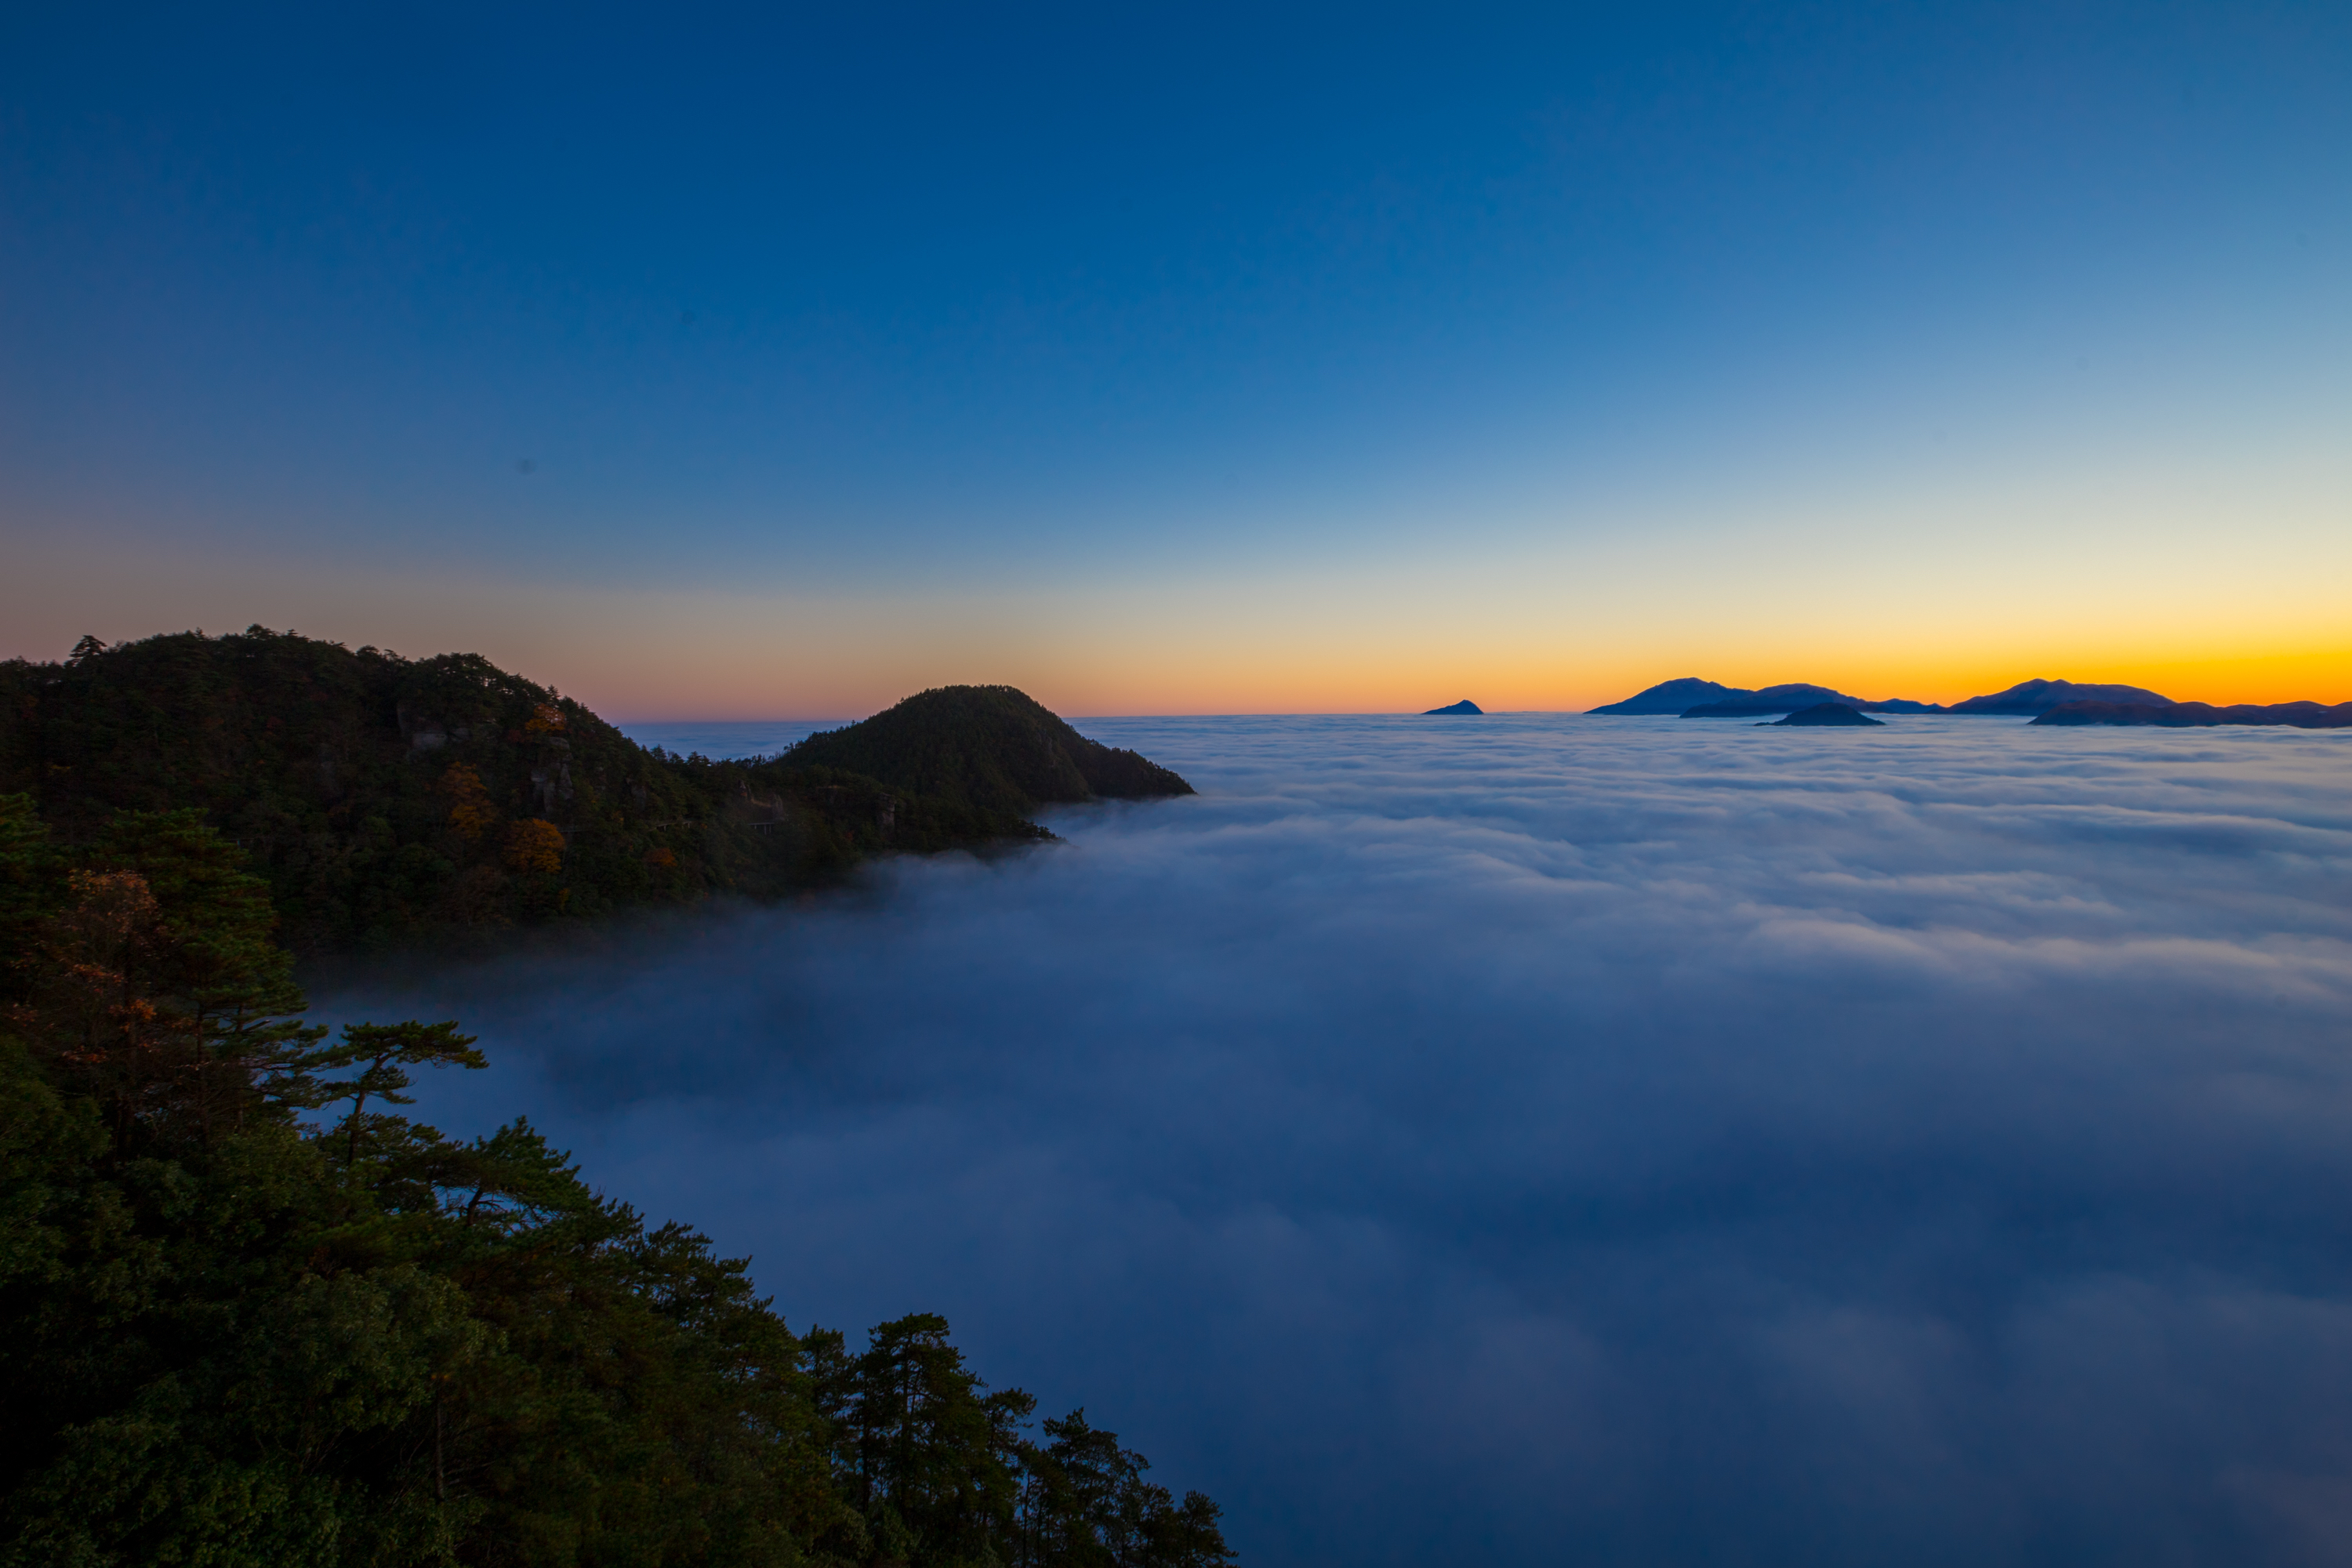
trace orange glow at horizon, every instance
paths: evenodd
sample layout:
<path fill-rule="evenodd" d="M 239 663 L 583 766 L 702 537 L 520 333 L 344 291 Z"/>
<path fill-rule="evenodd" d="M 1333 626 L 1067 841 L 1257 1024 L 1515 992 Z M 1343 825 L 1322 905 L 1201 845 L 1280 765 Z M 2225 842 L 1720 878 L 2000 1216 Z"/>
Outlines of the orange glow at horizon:
<path fill-rule="evenodd" d="M 1833 550 L 1779 575 L 1730 550 L 1730 564 L 1675 579 L 1622 552 L 1542 555 L 1465 572 L 1391 558 L 1341 573 L 1270 572 L 1218 579 L 872 593 L 667 591 L 507 583 L 73 548 L 50 542 L 18 553 L 24 570 L 0 584 L 0 656 L 58 659 L 84 632 L 112 641 L 202 626 L 218 631 L 258 624 L 411 654 L 474 651 L 622 721 L 860 717 L 930 685 L 1007 682 L 1068 715 L 1417 711 L 1467 697 L 1489 710 L 1585 710 L 1684 675 L 1748 688 L 1805 680 L 1864 696 L 1949 703 L 2038 677 L 2142 686 L 2178 700 L 2226 703 L 2352 700 L 2352 644 L 2343 616 L 2352 545 L 2314 552 L 2307 571 L 2283 584 L 2245 563 L 2198 573 L 2194 557 L 2110 569 L 2089 595 L 2063 569 L 2021 577 L 1987 569 L 1900 573 L 1840 560 Z"/>

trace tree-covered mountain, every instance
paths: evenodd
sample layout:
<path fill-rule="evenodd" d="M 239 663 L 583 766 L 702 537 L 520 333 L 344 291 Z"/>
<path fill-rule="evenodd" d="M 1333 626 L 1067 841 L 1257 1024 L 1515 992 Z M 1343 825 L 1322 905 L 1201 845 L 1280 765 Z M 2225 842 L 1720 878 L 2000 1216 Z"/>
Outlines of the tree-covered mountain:
<path fill-rule="evenodd" d="M 579 703 L 467 654 L 416 659 L 255 627 L 235 635 L 174 634 L 109 647 L 87 637 L 62 663 L 0 663 L 0 791 L 25 792 L 65 842 L 86 841 L 118 812 L 192 809 L 242 847 L 269 886 L 282 941 L 299 952 L 363 950 L 593 918 L 622 908 L 692 902 L 718 892 L 763 898 L 832 879 L 868 856 L 1036 841 L 1052 836 L 1023 817 L 1040 802 L 1189 792 L 1181 780 L 1135 754 L 1094 744 L 1011 688 L 960 688 L 927 694 L 778 761 L 714 762 L 641 748 Z"/>
<path fill-rule="evenodd" d="M 1192 795 L 1192 787 L 1178 775 L 1133 752 L 1096 743 L 1015 688 L 1006 686 L 957 686 L 924 691 L 866 721 L 804 739 L 778 760 L 786 768 L 826 768 L 866 776 L 896 788 L 989 811 L 1023 816 L 1044 805 Z"/>
<path fill-rule="evenodd" d="M 857 1348 L 835 1331 L 794 1331 L 701 1234 L 605 1199 L 522 1121 L 462 1142 L 398 1115 L 414 1071 L 484 1065 L 455 1024 L 305 1027 L 289 955 L 270 941 L 272 889 L 197 809 L 117 812 L 65 842 L 18 795 L 0 797 L 0 1568 L 131 1568 L 141 1564 L 341 1568 L 1212 1568 L 1230 1561 L 1213 1501 L 1149 1481 L 1144 1460 L 1077 1412 L 1033 1430 L 1030 1396 L 985 1384 L 931 1314 L 883 1323 Z M 434 717 L 473 728 L 480 710 L 453 705 Z M 151 744 L 195 743 L 160 721 Z"/>

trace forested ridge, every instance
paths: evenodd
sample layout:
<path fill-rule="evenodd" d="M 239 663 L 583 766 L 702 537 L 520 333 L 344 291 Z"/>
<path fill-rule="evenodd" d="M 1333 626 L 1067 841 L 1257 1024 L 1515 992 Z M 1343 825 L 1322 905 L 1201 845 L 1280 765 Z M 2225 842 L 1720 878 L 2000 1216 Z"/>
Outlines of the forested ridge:
<path fill-rule="evenodd" d="M 563 927 L 625 909 L 690 904 L 719 893 L 760 899 L 826 883 L 873 855 L 1013 845 L 1052 837 L 1024 815 L 1045 803 L 1191 792 L 1181 778 L 1132 753 L 1097 745 L 1012 688 L 943 688 L 774 759 L 719 763 L 639 747 L 580 703 L 467 654 L 417 659 L 255 627 L 237 635 L 171 634 L 110 647 L 87 637 L 60 663 L 0 662 L 0 790 L 26 793 L 65 843 L 89 840 L 119 812 L 191 809 L 245 850 L 279 916 L 278 940 L 301 954 L 482 942 L 519 927 Z"/>
<path fill-rule="evenodd" d="M 1230 1562 L 1212 1501 L 1152 1484 L 1141 1459 L 1078 1413 L 1036 1425 L 1027 1394 L 986 1386 L 929 1314 L 883 1323 L 857 1348 L 835 1331 L 793 1331 L 705 1237 L 603 1197 L 524 1121 L 459 1141 L 400 1115 L 414 1073 L 483 1065 L 455 1023 L 309 1027 L 289 954 L 273 938 L 275 889 L 199 807 L 89 815 L 68 838 L 22 794 L 0 798 L 0 1563 L 31 1565 L 489 1564 L 668 1568 L 689 1564 L 895 1564 L 906 1568 L 1196 1568 Z M 656 764 L 597 781 L 647 816 L 690 801 L 678 770 Z M 560 709 L 580 775 L 628 763 L 568 709 Z M 283 765 L 313 768 L 317 729 L 288 724 Z M 203 744 L 201 721 L 153 739 Z M 439 722 L 483 722 L 453 701 Z"/>
<path fill-rule="evenodd" d="M 1020 815 L 1047 804 L 1171 796 L 1195 793 L 1181 777 L 1133 752 L 1095 742 L 1016 689 L 1003 685 L 927 689 L 858 724 L 811 736 L 782 755 L 787 766 L 824 767 L 893 782 L 911 790 L 980 809 Z"/>

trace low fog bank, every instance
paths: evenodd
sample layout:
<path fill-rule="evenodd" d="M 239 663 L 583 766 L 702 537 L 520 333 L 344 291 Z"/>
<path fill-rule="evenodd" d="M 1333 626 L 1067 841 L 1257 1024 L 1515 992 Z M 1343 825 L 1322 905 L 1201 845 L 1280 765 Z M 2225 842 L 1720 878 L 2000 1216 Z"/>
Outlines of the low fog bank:
<path fill-rule="evenodd" d="M 1246 1563 L 2328 1563 L 2352 1555 L 2352 735 L 2060 731 L 1995 721 L 1906 719 L 1861 733 L 1530 715 L 1527 718 L 1094 721 L 1085 730 L 1181 770 L 1200 798 L 1063 814 L 1064 845 L 999 862 L 902 862 L 815 906 L 736 914 L 655 939 L 632 959 L 518 962 L 328 1000 L 330 1016 L 458 1016 L 499 1065 L 426 1089 L 423 1111 L 455 1131 L 527 1110 L 613 1192 L 744 1251 L 793 1321 L 855 1328 L 919 1307 L 945 1311 L 982 1370 L 1118 1430 L 1173 1484 L 1215 1494 Z"/>

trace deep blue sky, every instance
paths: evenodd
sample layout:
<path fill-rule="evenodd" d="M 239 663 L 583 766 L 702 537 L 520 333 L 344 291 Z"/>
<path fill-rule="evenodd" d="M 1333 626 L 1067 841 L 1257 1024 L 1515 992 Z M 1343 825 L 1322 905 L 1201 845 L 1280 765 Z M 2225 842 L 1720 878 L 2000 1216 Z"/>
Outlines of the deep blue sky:
<path fill-rule="evenodd" d="M 1247 700 L 1210 646 L 1255 627 L 1248 664 L 1303 668 L 1270 618 L 1363 663 L 1439 563 L 1477 561 L 1561 593 L 1582 572 L 1685 573 L 1694 560 L 1876 557 L 1906 568 L 2027 546 L 2094 561 L 2176 540 L 2164 626 L 2205 588 L 2186 559 L 2222 532 L 2321 551 L 2343 508 L 2352 12 L 2333 5 L 1186 8 L 299 8 L 281 12 L 17 6 L 0 26 L 0 493 L 12 539 L 41 545 L 42 590 L 7 606 L 32 654 L 74 627 L 116 636 L 247 615 L 342 637 L 483 647 L 647 714 L 656 686 L 617 679 L 562 623 L 619 618 L 635 661 L 676 685 L 719 662 L 783 670 L 743 700 L 833 712 L 861 693 L 810 673 L 813 644 L 708 637 L 711 623 L 812 622 L 855 597 L 877 648 L 923 637 L 931 664 L 996 660 L 1050 683 L 1085 652 L 1021 630 L 1087 605 L 1160 638 L 1095 695 Z M 1524 604 L 1454 586 L 1435 640 L 1492 636 L 1492 685 L 1540 696 L 1596 654 Z M 2324 630 L 2232 600 L 2190 641 L 2141 651 L 2179 660 L 2326 653 Z M 1997 664 L 2006 645 L 1895 660 L 1901 671 Z M 1339 673 L 1263 689 L 1369 701 Z M 1658 650 L 1707 652 L 1704 607 Z M 1376 579 L 1318 598 L 1335 560 Z M 695 626 L 703 665 L 660 651 Z"/>

